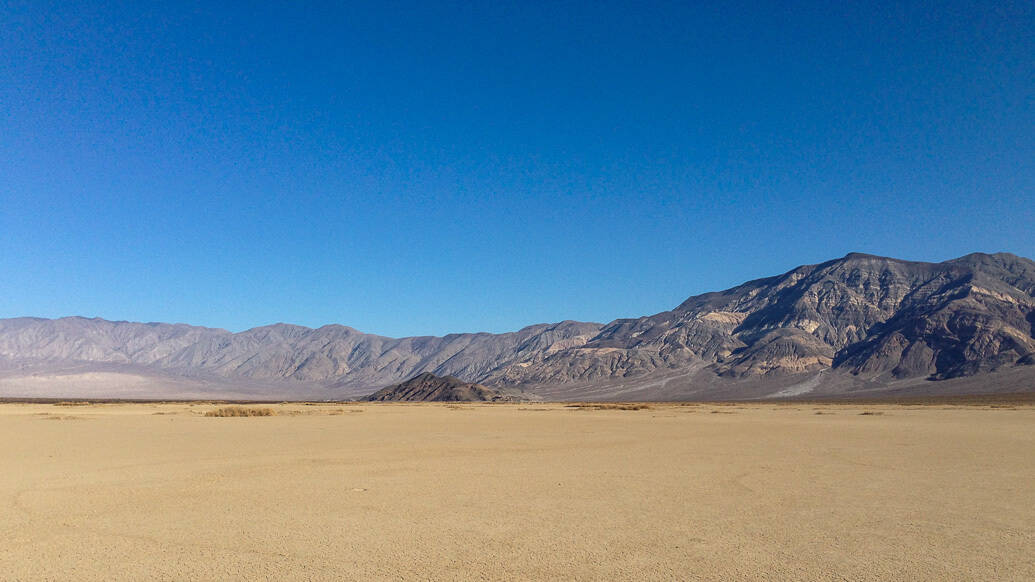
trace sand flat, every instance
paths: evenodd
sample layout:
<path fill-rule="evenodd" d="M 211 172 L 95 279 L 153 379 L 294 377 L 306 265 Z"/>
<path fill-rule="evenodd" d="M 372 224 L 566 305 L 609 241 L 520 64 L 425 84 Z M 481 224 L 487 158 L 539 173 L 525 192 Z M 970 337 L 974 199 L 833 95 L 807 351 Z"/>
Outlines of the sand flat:
<path fill-rule="evenodd" d="M 469 405 L 276 405 L 277 417 L 213 418 L 202 416 L 213 404 L 101 404 L 82 406 L 0 404 L 0 580 L 519 580 L 542 579 L 613 580 L 1035 580 L 1035 408 L 1027 406 L 730 405 L 655 405 L 643 410 L 582 410 L 559 404 Z"/>

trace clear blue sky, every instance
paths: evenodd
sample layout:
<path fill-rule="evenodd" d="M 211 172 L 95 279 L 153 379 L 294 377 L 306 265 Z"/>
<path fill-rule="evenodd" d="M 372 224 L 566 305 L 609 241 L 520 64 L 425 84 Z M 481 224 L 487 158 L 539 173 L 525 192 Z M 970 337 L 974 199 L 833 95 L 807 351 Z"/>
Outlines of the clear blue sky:
<path fill-rule="evenodd" d="M 995 1 L 847 7 L 832 3 L 455 2 L 287 3 L 262 5 L 252 2 L 88 3 L 0 2 L 0 317 L 80 315 L 129 320 L 183 322 L 238 330 L 280 321 L 316 326 L 336 322 L 388 336 L 513 330 L 528 324 L 569 319 L 604 321 L 668 310 L 689 296 L 857 251 L 921 260 L 942 260 L 979 250 L 1035 255 L 1035 3 Z"/>

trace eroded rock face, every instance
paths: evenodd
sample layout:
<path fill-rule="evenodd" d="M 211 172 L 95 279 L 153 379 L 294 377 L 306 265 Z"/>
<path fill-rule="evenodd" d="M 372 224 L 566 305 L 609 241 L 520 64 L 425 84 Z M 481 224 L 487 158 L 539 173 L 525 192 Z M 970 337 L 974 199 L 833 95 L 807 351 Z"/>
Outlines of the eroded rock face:
<path fill-rule="evenodd" d="M 597 336 L 576 349 L 556 353 L 519 368 L 503 370 L 488 381 L 541 383 L 643 374 L 658 368 L 680 368 L 698 361 L 721 376 L 736 377 L 803 373 L 834 367 L 869 376 L 949 378 L 1032 362 L 1035 351 L 1035 262 L 1007 254 L 975 254 L 942 263 L 919 263 L 852 253 L 844 258 L 817 265 L 803 266 L 781 276 L 752 281 L 726 291 L 692 297 L 675 309 L 645 318 L 615 321 L 603 327 Z"/>
<path fill-rule="evenodd" d="M 778 276 L 748 282 L 728 290 L 691 297 L 673 310 L 642 318 L 617 320 L 607 324 L 572 322 L 535 325 L 507 334 L 453 334 L 442 337 L 386 338 L 334 324 L 316 329 L 279 324 L 237 333 L 184 325 L 130 323 L 78 318 L 51 320 L 27 318 L 0 320 L 0 371 L 23 366 L 45 368 L 50 362 L 136 366 L 192 378 L 205 376 L 314 383 L 345 393 L 398 382 L 425 372 L 454 376 L 495 387 L 546 385 L 628 379 L 693 370 L 731 381 L 839 370 L 877 381 L 911 378 L 944 379 L 977 374 L 1008 366 L 1035 364 L 1035 262 L 1007 254 L 975 254 L 941 263 L 921 263 L 857 254 L 819 264 L 803 266 Z"/>

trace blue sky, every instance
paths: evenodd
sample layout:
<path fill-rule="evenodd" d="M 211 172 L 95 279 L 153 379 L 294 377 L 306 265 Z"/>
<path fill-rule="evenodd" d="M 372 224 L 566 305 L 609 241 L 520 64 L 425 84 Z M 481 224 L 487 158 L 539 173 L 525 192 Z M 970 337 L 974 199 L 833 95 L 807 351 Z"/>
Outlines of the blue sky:
<path fill-rule="evenodd" d="M 392 336 L 513 330 L 532 323 L 569 319 L 605 321 L 669 310 L 689 296 L 857 251 L 921 260 L 943 260 L 977 250 L 1035 256 L 1035 11 L 1030 1 L 838 6 L 804 3 L 462 2 L 290 3 L 90 3 L 0 2 L 0 317 L 82 315 L 126 320 L 183 322 L 237 330 L 280 321 L 312 326 L 337 323 Z"/>

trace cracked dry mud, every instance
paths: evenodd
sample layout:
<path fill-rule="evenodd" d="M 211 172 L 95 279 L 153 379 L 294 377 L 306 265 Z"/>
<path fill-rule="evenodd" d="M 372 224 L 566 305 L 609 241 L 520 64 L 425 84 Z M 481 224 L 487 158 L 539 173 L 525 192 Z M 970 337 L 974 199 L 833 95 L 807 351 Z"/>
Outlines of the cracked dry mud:
<path fill-rule="evenodd" d="M 43 404 L 0 404 L 0 571 L 4 580 L 448 580 L 569 579 L 592 580 L 1035 580 L 1035 410 L 1032 406 L 738 405 L 734 414 L 682 414 L 730 407 L 653 404 L 644 410 L 576 409 L 562 405 L 470 405 L 464 415 L 437 404 L 363 404 L 364 414 L 333 414 L 335 407 L 276 405 L 277 416 L 216 418 L 202 416 L 212 405 L 103 404 L 75 407 L 75 422 L 42 422 L 40 413 L 61 414 L 60 408 Z"/>

